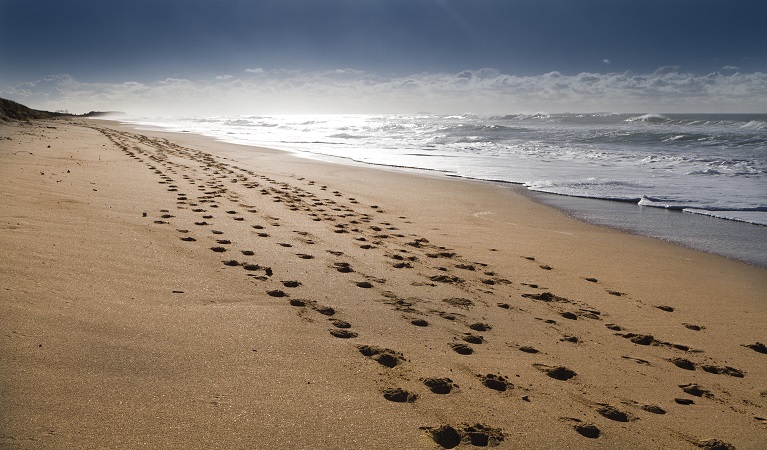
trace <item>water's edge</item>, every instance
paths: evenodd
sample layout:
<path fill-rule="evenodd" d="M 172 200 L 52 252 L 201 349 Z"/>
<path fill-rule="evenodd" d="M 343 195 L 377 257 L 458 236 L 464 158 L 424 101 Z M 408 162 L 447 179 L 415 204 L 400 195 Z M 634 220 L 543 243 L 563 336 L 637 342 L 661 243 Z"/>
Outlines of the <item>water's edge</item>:
<path fill-rule="evenodd" d="M 441 171 L 394 165 L 369 163 L 352 158 L 294 150 L 270 148 L 275 151 L 285 152 L 301 158 L 318 160 L 338 164 L 353 165 L 433 176 L 443 176 L 455 179 L 504 185 L 514 189 L 536 202 L 559 210 L 581 221 L 634 234 L 658 239 L 703 252 L 720 255 L 754 265 L 767 268 L 767 227 L 673 210 L 644 206 L 631 202 L 590 198 L 555 194 L 527 189 L 524 184 L 459 176 Z M 190 133 L 224 142 L 228 140 L 186 131 L 174 131 L 158 128 L 157 131 L 172 133 Z M 119 122 L 123 125 L 142 131 L 147 131 L 148 127 L 128 122 Z M 247 147 L 262 148 L 266 146 L 236 143 Z"/>
<path fill-rule="evenodd" d="M 558 209 L 573 217 L 585 222 L 618 230 L 629 233 L 658 239 L 703 252 L 715 254 L 762 267 L 767 268 L 767 240 L 764 226 L 722 219 L 679 211 L 642 206 L 634 203 L 557 195 L 523 189 L 519 191 L 536 202 Z"/>

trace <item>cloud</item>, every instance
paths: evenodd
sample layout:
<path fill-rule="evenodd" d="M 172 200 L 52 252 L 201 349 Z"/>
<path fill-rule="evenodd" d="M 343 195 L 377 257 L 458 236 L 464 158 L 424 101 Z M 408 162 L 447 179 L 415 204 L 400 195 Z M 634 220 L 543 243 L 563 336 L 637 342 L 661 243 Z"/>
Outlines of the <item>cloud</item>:
<path fill-rule="evenodd" d="M 607 65 L 611 64 L 611 60 L 609 59 L 604 59 L 601 61 L 605 64 L 609 64 Z"/>
<path fill-rule="evenodd" d="M 697 75 L 681 72 L 675 67 L 663 67 L 651 73 L 641 74 L 625 72 L 565 74 L 556 71 L 532 76 L 518 76 L 491 69 L 466 70 L 456 73 L 422 73 L 393 77 L 351 69 L 316 71 L 247 69 L 241 78 L 225 75 L 199 80 L 168 78 L 151 83 L 128 82 L 116 83 L 80 82 L 67 75 L 57 75 L 0 89 L 0 95 L 42 109 L 86 112 L 92 110 L 121 110 L 138 115 L 266 114 L 289 113 L 404 113 L 422 111 L 453 113 L 471 112 L 489 114 L 540 111 L 687 112 L 763 112 L 767 99 L 767 74 L 759 72 Z"/>
<path fill-rule="evenodd" d="M 740 69 L 740 67 L 728 65 L 722 67 L 722 70 L 729 71 L 739 71 Z"/>

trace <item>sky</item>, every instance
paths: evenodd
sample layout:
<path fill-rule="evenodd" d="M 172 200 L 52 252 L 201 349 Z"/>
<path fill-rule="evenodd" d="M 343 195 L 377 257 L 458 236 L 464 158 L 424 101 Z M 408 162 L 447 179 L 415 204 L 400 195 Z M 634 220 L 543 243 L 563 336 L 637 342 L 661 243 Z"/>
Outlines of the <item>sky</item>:
<path fill-rule="evenodd" d="M 94 110 L 119 110 L 138 115 L 266 114 L 297 113 L 409 113 L 416 112 L 492 114 L 526 112 L 767 112 L 767 2 L 759 0 L 166 0 L 0 0 L 0 96 L 37 108 L 79 113 Z"/>

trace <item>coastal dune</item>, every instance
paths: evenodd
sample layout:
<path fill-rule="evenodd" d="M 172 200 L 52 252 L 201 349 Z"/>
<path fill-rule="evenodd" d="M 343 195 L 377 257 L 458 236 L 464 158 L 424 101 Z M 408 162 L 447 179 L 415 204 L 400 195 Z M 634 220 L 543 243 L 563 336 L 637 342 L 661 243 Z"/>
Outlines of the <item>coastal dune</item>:
<path fill-rule="evenodd" d="M 475 448 L 764 448 L 767 440 L 767 269 L 578 221 L 529 199 L 519 189 L 504 185 L 301 158 L 285 152 L 224 143 L 195 135 L 140 131 L 108 121 L 64 118 L 0 124 L 0 179 L 3 194 L 0 227 L 0 343 L 0 448 Z"/>

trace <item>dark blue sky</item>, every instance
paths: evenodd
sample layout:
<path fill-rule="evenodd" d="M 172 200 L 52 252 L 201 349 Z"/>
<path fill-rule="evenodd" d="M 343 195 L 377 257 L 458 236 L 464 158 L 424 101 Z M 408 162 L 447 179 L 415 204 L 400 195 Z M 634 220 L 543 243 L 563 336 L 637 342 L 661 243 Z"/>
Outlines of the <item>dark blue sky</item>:
<path fill-rule="evenodd" d="M 291 111 L 395 112 L 404 111 L 605 111 L 764 111 L 767 95 L 767 0 L 111 0 L 0 0 L 0 96 L 44 109 L 150 109 L 155 112 L 208 112 Z"/>
<path fill-rule="evenodd" d="M 67 73 L 82 81 L 147 80 L 173 76 L 196 77 L 254 67 L 311 70 L 350 68 L 385 74 L 450 71 L 488 67 L 517 75 L 531 75 L 554 71 L 566 73 L 617 71 L 651 72 L 660 66 L 675 66 L 692 73 L 710 73 L 728 65 L 747 71 L 767 71 L 767 2 L 736 0 L 351 0 L 68 0 L 64 1 L 0 0 L 0 81 L 12 83 L 56 73 Z"/>

